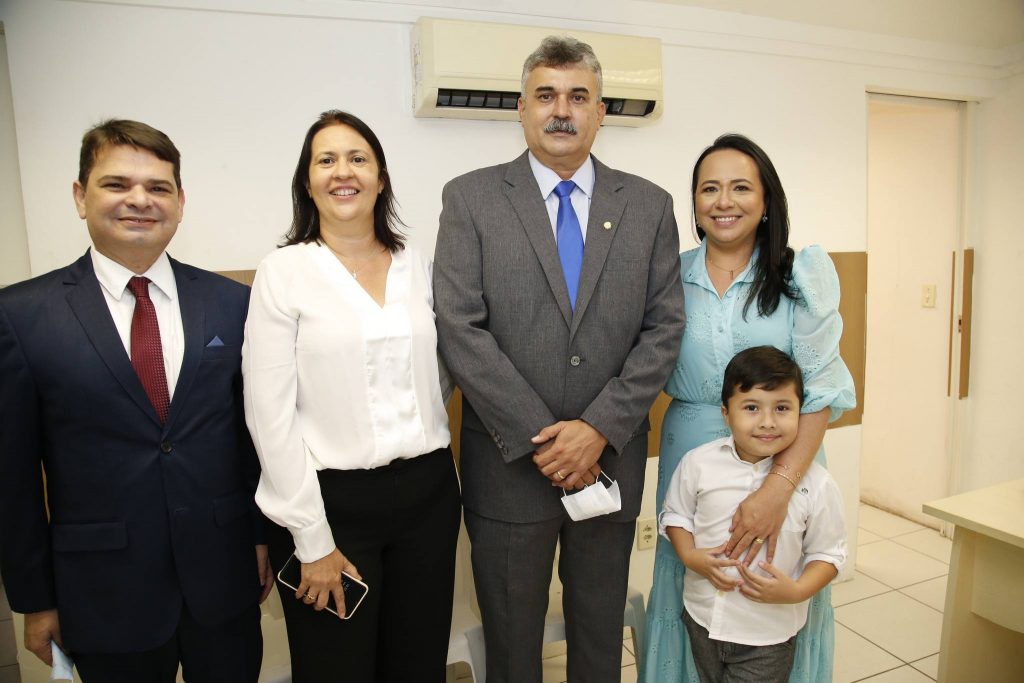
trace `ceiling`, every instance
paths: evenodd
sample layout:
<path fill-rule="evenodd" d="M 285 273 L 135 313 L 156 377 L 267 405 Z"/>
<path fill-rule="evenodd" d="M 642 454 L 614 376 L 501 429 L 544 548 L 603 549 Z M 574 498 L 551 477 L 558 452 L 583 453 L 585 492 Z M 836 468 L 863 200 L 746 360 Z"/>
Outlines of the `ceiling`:
<path fill-rule="evenodd" d="M 1024 0 L 653 0 L 669 4 L 684 5 L 827 27 L 969 46 L 999 49 L 1024 42 Z"/>

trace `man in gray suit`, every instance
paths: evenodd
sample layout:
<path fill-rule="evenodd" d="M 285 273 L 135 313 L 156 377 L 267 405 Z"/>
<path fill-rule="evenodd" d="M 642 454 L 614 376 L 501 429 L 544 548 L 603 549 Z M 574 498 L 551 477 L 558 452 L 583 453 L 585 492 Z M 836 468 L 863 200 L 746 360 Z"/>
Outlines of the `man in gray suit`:
<path fill-rule="evenodd" d="M 551 36 L 525 61 L 519 111 L 529 151 L 510 163 L 473 171 L 445 186 L 433 273 L 440 350 L 464 395 L 461 446 L 465 518 L 471 540 L 475 582 L 484 625 L 488 683 L 540 682 L 543 628 L 555 548 L 560 545 L 559 567 L 568 644 L 568 680 L 592 683 L 620 680 L 622 625 L 631 547 L 643 489 L 649 410 L 676 360 L 684 322 L 683 295 L 678 266 L 678 237 L 671 196 L 647 181 L 606 167 L 589 154 L 604 113 L 600 66 L 590 46 L 571 38 Z M 622 510 L 574 523 L 567 515 L 560 497 L 593 482 L 602 471 L 619 484 Z"/>

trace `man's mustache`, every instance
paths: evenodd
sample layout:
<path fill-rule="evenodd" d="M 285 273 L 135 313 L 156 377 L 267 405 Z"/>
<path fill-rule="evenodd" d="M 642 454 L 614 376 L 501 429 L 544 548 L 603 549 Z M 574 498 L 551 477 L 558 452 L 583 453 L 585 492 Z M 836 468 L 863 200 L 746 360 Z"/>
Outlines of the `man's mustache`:
<path fill-rule="evenodd" d="M 554 118 L 545 125 L 544 130 L 545 133 L 568 133 L 573 135 L 577 134 L 577 129 L 573 122 L 568 119 Z"/>

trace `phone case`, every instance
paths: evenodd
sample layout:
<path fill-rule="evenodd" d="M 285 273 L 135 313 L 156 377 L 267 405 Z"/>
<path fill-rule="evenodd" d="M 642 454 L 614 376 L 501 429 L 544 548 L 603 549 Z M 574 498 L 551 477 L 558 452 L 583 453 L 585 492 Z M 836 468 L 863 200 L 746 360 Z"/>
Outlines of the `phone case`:
<path fill-rule="evenodd" d="M 347 620 L 352 617 L 370 589 L 365 583 L 342 571 L 342 586 L 345 597 L 346 613 L 339 618 Z M 298 590 L 301 580 L 301 562 L 292 554 L 278 573 L 277 578 L 282 584 L 294 591 Z M 338 617 L 337 607 L 333 595 L 328 598 L 327 610 Z"/>

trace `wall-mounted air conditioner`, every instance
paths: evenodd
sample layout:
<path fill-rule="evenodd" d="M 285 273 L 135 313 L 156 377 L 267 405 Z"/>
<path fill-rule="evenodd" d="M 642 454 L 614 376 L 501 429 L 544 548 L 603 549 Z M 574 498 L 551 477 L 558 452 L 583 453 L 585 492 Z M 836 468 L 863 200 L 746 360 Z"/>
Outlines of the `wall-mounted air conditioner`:
<path fill-rule="evenodd" d="M 642 126 L 660 116 L 663 108 L 661 43 L 659 39 L 528 26 L 447 20 L 423 17 L 416 22 L 412 42 L 414 77 L 414 116 L 495 120 L 518 120 L 517 101 L 519 97 L 522 65 L 527 56 L 549 35 L 570 35 L 592 46 L 602 66 L 603 76 L 603 97 L 607 107 L 605 125 Z"/>

